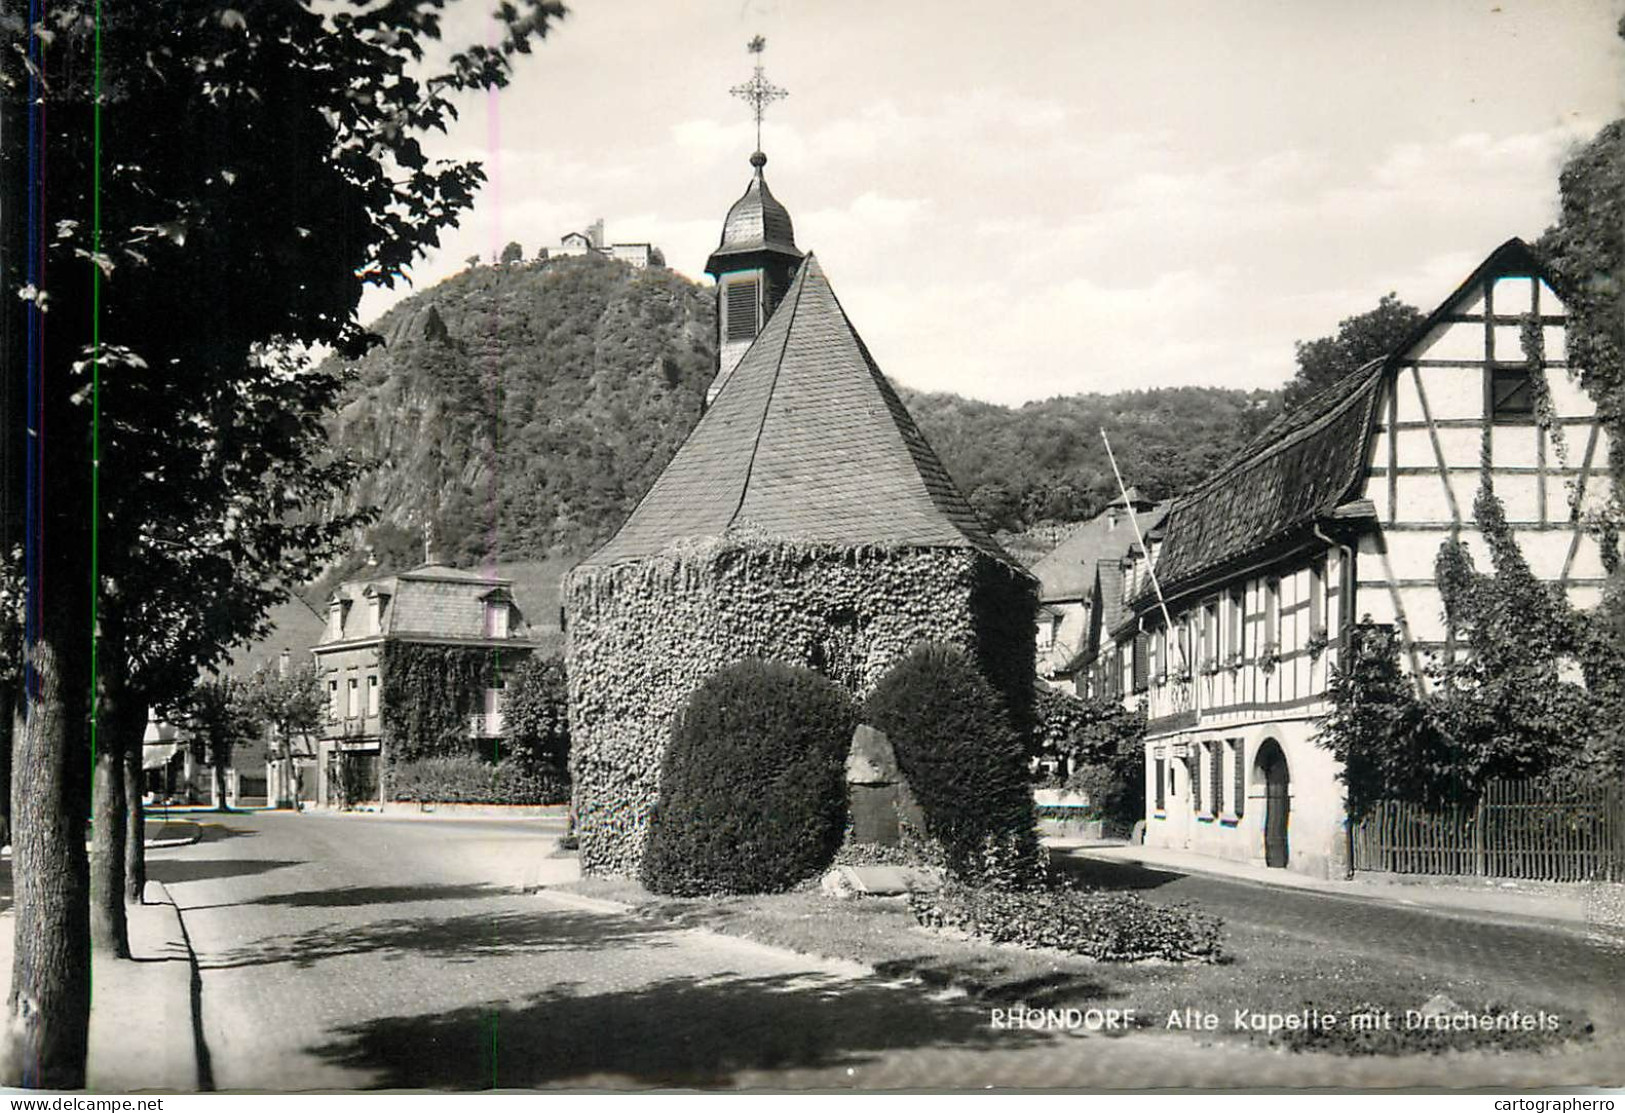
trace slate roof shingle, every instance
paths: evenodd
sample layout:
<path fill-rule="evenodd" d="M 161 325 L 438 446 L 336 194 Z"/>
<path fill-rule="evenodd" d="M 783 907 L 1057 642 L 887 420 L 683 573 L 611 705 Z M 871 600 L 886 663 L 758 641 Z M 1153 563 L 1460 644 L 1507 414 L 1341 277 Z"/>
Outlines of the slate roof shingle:
<path fill-rule="evenodd" d="M 1121 559 L 1135 543 L 1135 527 L 1120 506 L 1116 506 L 1073 528 L 1048 554 L 1032 565 L 1031 572 L 1040 580 L 1042 601 L 1079 600 L 1088 598 L 1094 585 L 1097 561 Z M 1162 521 L 1168 507 L 1155 505 L 1134 515 L 1141 533 L 1148 533 Z"/>
<path fill-rule="evenodd" d="M 838 547 L 887 546 L 974 548 L 1020 569 L 986 530 L 957 488 L 850 323 L 815 257 L 808 254 L 786 296 L 689 437 L 617 534 L 582 566 L 602 566 L 651 557 L 679 540 L 722 537 L 733 531 Z"/>

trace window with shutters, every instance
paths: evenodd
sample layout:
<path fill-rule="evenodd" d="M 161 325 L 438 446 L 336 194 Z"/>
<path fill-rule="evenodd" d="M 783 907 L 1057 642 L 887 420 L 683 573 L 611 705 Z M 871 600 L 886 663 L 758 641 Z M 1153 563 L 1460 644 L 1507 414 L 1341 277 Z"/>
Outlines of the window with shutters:
<path fill-rule="evenodd" d="M 1244 601 L 1245 595 L 1243 587 L 1238 586 L 1231 589 L 1228 595 L 1228 610 L 1226 622 L 1227 657 L 1238 660 L 1243 651 Z"/>
<path fill-rule="evenodd" d="M 1191 797 L 1194 811 L 1199 815 L 1202 810 L 1202 799 L 1200 765 L 1200 752 L 1188 756 L 1187 770 Z"/>
<path fill-rule="evenodd" d="M 753 340 L 759 331 L 759 283 L 754 277 L 729 283 L 726 288 L 725 319 L 725 337 L 726 341 Z"/>
<path fill-rule="evenodd" d="M 1312 635 L 1324 634 L 1327 628 L 1326 597 L 1327 560 L 1325 556 L 1320 556 L 1310 563 L 1310 593 L 1309 610 L 1310 630 Z"/>
<path fill-rule="evenodd" d="M 1201 612 L 1202 658 L 1202 665 L 1206 670 L 1216 667 L 1219 661 L 1219 601 L 1215 599 L 1205 604 Z"/>
<path fill-rule="evenodd" d="M 1159 813 L 1165 810 L 1166 801 L 1165 762 L 1163 758 L 1156 758 L 1154 763 L 1155 781 L 1155 808 Z"/>
<path fill-rule="evenodd" d="M 1211 765 L 1210 783 L 1211 787 L 1211 814 L 1216 818 L 1224 813 L 1224 786 L 1223 767 L 1225 746 L 1221 741 L 1215 740 L 1207 744 L 1209 749 Z"/>
<path fill-rule="evenodd" d="M 1138 692 L 1144 692 L 1148 686 L 1148 671 L 1149 657 L 1148 646 L 1149 638 L 1145 633 L 1136 634 L 1133 644 L 1133 691 Z"/>
<path fill-rule="evenodd" d="M 1243 816 L 1246 796 L 1246 780 L 1244 760 L 1244 739 L 1233 739 L 1228 743 L 1231 747 L 1234 773 L 1233 813 L 1239 819 Z"/>

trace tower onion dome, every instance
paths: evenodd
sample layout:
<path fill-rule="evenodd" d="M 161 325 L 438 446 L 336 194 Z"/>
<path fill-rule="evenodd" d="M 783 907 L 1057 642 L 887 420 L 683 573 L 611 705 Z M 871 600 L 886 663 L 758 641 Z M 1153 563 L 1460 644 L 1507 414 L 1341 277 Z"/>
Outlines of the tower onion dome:
<path fill-rule="evenodd" d="M 792 222 L 789 212 L 770 192 L 763 174 L 766 157 L 760 150 L 750 156 L 754 175 L 743 196 L 731 207 L 725 220 L 720 244 L 707 261 L 706 272 L 714 276 L 739 268 L 736 257 L 764 253 L 776 254 L 799 260 L 803 254 L 795 246 Z"/>

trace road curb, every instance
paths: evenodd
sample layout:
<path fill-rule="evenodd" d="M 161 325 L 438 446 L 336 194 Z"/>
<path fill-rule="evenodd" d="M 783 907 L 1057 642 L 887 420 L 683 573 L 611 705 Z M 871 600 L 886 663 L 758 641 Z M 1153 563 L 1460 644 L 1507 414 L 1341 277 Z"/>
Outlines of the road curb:
<path fill-rule="evenodd" d="M 1535 907 L 1514 909 L 1488 907 L 1486 902 L 1417 900 L 1411 889 L 1426 892 L 1423 886 L 1392 886 L 1393 892 L 1375 891 L 1371 886 L 1345 882 L 1319 882 L 1312 878 L 1266 878 L 1240 874 L 1220 868 L 1204 868 L 1203 862 L 1172 862 L 1131 853 L 1099 853 L 1102 847 L 1052 845 L 1052 850 L 1106 864 L 1126 865 L 1165 873 L 1188 874 L 1267 889 L 1315 895 L 1462 919 L 1588 935 L 1598 926 L 1584 914 L 1576 916 L 1571 910 L 1555 911 L 1549 903 L 1544 913 Z"/>
<path fill-rule="evenodd" d="M 146 903 L 166 906 L 172 919 L 174 932 L 172 946 L 185 956 L 186 985 L 194 1074 L 197 1091 L 210 1091 L 214 1089 L 208 1051 L 203 1033 L 201 1009 L 201 977 L 196 954 L 191 944 L 179 906 L 162 882 L 149 879 L 146 889 Z"/>

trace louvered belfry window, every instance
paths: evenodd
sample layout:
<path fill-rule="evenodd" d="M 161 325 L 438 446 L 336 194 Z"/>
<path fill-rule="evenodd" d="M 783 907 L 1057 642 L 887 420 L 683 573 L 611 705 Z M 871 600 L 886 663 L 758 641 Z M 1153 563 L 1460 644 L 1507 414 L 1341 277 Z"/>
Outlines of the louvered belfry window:
<path fill-rule="evenodd" d="M 753 340 L 759 332 L 759 283 L 755 277 L 729 283 L 726 289 L 726 330 L 725 337 L 726 341 Z"/>

